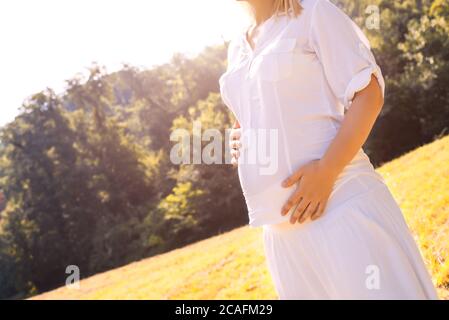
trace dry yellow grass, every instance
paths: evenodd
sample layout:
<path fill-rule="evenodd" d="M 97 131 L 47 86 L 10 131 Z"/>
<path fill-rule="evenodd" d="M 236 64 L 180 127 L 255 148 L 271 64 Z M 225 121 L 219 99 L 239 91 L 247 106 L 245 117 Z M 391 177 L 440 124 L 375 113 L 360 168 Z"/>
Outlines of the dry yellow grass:
<path fill-rule="evenodd" d="M 260 228 L 255 229 L 245 226 L 173 251 L 143 260 L 82 280 L 79 289 L 71 289 L 64 287 L 35 297 L 32 299 L 276 299 L 277 297 L 266 265 Z M 440 298 L 449 299 L 449 142 L 449 135 L 428 145 L 423 146 L 382 166 L 378 171 L 382 174 L 403 211 L 407 221 L 417 241 L 435 282 L 439 287 Z"/>
<path fill-rule="evenodd" d="M 420 248 L 421 252 L 432 275 L 434 283 L 439 287 L 439 293 L 441 298 L 449 299 L 449 135 L 426 145 L 422 146 L 380 167 L 377 171 L 382 174 L 395 198 L 399 204 Z"/>

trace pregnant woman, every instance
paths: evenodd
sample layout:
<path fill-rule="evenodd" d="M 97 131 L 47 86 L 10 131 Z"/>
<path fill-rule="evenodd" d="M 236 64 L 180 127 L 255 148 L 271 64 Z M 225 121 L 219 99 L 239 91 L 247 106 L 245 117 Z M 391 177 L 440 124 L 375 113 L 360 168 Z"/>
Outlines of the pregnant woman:
<path fill-rule="evenodd" d="M 230 42 L 228 49 L 228 68 L 219 80 L 222 99 L 235 116 L 240 136 L 233 142 L 235 159 L 238 159 L 238 174 L 248 209 L 250 227 L 263 226 L 263 238 L 268 267 L 280 299 L 437 299 L 436 291 L 420 254 L 399 207 L 382 178 L 375 170 L 362 148 L 383 105 L 384 79 L 372 53 L 367 39 L 355 23 L 336 6 L 327 0 L 246 0 L 255 21 Z"/>

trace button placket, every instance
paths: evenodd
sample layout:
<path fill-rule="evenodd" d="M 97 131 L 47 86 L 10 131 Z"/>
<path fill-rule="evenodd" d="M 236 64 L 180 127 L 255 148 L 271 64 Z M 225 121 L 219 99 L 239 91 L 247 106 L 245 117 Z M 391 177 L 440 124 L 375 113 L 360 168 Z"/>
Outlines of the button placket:
<path fill-rule="evenodd" d="M 258 57 L 259 53 L 265 48 L 267 42 L 270 38 L 274 31 L 276 31 L 276 28 L 274 28 L 276 24 L 274 20 L 276 16 L 272 16 L 261 25 L 259 37 L 254 49 L 252 49 L 246 37 L 246 33 L 244 33 L 242 41 L 243 45 L 243 51 L 249 58 L 248 62 L 246 79 L 250 79 L 251 69 L 254 59 Z"/>
<path fill-rule="evenodd" d="M 261 110 L 261 104 L 262 100 L 260 96 L 261 93 L 259 89 L 259 82 L 256 78 L 250 82 L 250 99 L 253 112 L 258 114 Z"/>
<path fill-rule="evenodd" d="M 246 70 L 245 79 L 248 80 L 250 79 L 250 75 L 252 63 L 254 58 L 254 54 L 251 52 L 246 48 L 245 48 L 242 53 L 247 61 L 247 65 Z"/>

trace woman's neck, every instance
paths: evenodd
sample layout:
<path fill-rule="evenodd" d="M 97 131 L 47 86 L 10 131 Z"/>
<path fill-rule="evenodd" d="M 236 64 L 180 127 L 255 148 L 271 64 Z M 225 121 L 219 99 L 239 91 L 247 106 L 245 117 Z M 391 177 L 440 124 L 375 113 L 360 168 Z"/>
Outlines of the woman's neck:
<path fill-rule="evenodd" d="M 274 8 L 273 7 L 274 3 L 273 0 L 250 0 L 246 1 L 248 2 L 250 9 L 251 10 L 255 25 L 257 26 L 259 25 L 272 16 Z"/>

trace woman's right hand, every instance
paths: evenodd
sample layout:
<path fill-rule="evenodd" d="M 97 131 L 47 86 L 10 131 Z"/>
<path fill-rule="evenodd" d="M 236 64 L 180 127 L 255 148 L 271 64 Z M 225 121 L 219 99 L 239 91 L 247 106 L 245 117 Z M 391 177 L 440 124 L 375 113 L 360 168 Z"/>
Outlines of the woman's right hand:
<path fill-rule="evenodd" d="M 241 136 L 241 130 L 240 125 L 238 121 L 236 121 L 233 126 L 230 132 L 230 140 L 229 144 L 231 151 L 231 163 L 235 168 L 238 164 L 238 159 L 240 155 L 240 151 L 239 150 L 241 146 L 240 138 Z"/>

